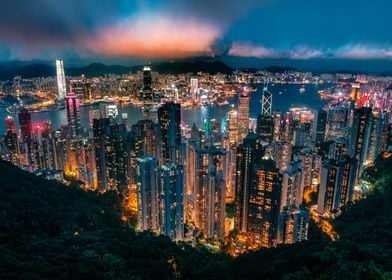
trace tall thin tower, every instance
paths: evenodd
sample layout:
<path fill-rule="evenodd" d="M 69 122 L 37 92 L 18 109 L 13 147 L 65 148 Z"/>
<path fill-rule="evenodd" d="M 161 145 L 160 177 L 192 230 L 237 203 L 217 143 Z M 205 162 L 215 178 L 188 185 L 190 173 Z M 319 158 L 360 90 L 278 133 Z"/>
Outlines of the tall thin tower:
<path fill-rule="evenodd" d="M 63 60 L 56 60 L 56 68 L 57 78 L 58 92 L 59 98 L 60 100 L 64 100 L 66 93 L 66 84 L 64 70 Z"/>
<path fill-rule="evenodd" d="M 264 87 L 262 96 L 261 107 L 261 115 L 266 115 L 271 116 L 272 114 L 272 95 L 267 89 L 267 87 Z"/>

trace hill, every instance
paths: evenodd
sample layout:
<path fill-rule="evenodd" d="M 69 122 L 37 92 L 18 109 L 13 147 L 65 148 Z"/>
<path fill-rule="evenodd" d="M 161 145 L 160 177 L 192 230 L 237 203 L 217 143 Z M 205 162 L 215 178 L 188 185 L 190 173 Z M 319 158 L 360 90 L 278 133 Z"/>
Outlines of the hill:
<path fill-rule="evenodd" d="M 222 62 L 218 61 L 208 62 L 200 61 L 190 62 L 181 62 L 163 63 L 157 63 L 151 64 L 152 70 L 164 74 L 196 73 L 200 71 L 212 74 L 220 73 L 225 74 L 230 74 L 234 70 Z M 0 80 L 10 80 L 17 76 L 22 76 L 22 78 L 45 77 L 56 75 L 56 70 L 54 65 L 39 64 L 21 65 L 15 65 L 8 64 L 4 65 L 0 65 Z M 106 74 L 126 74 L 130 72 L 134 73 L 143 69 L 142 65 L 129 67 L 120 65 L 107 65 L 99 63 L 93 63 L 84 67 L 79 67 L 65 68 L 65 72 L 67 76 L 79 76 L 83 74 L 89 77 L 94 77 L 103 76 Z"/>
<path fill-rule="evenodd" d="M 137 233 L 121 220 L 122 211 L 119 199 L 115 193 L 100 194 L 93 192 L 89 192 L 34 176 L 17 168 L 6 162 L 0 160 L 0 279 L 198 279 L 386 279 L 392 279 L 392 196 L 392 171 L 389 167 L 392 163 L 392 156 L 388 159 L 378 159 L 374 168 L 367 170 L 366 175 L 376 186 L 375 190 L 368 194 L 367 198 L 345 208 L 342 215 L 334 221 L 333 225 L 339 236 L 339 241 L 332 242 L 323 236 L 312 233 L 311 240 L 297 244 L 281 246 L 271 249 L 264 249 L 245 254 L 237 258 L 232 258 L 224 254 L 213 254 L 200 247 L 193 248 L 185 244 L 174 244 L 168 238 L 154 235 L 148 232 Z"/>

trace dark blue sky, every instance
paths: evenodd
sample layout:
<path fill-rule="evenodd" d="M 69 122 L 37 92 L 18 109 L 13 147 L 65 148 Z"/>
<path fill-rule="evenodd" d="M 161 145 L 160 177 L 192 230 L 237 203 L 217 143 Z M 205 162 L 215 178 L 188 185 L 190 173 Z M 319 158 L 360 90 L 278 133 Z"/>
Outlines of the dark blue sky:
<path fill-rule="evenodd" d="M 391 17 L 392 0 L 375 0 L 371 1 L 357 0 L 247 0 L 240 1 L 226 0 L 166 0 L 162 1 L 91 0 L 72 0 L 64 1 L 42 0 L 2 0 L 0 4 L 0 61 L 20 60 L 24 61 L 49 60 L 61 57 L 70 62 L 87 61 L 124 62 L 128 63 L 139 60 L 173 59 L 200 56 L 219 56 L 229 63 L 255 66 L 270 63 L 291 65 L 308 68 L 314 65 L 320 68 L 338 68 L 369 67 L 371 71 L 392 70 L 392 21 Z"/>

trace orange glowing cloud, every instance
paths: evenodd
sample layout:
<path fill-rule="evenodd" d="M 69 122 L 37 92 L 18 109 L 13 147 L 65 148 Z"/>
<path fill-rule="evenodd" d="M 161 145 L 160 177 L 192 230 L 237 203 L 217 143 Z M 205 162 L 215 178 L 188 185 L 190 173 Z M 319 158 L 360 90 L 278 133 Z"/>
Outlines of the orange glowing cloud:
<path fill-rule="evenodd" d="M 204 23 L 189 20 L 159 16 L 144 16 L 130 19 L 110 27 L 105 27 L 99 30 L 97 34 L 91 38 L 86 40 L 86 48 L 103 55 L 114 56 L 156 57 L 184 57 L 192 55 L 211 55 L 211 51 L 210 46 L 221 36 L 222 32 L 218 27 Z"/>

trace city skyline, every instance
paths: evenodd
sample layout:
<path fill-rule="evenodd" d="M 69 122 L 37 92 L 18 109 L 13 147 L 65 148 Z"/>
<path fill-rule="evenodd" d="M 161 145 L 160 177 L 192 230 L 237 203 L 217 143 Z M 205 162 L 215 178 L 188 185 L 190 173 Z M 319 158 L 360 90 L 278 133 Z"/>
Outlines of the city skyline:
<path fill-rule="evenodd" d="M 0 5 L 0 239 L 0 279 L 104 278 L 121 279 L 391 279 L 392 159 L 392 39 L 389 34 L 392 2 L 387 0 L 359 1 L 219 0 L 212 1 L 150 0 L 73 0 L 62 2 L 46 0 L 5 0 Z"/>

